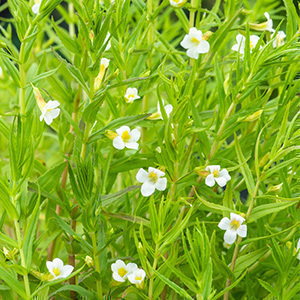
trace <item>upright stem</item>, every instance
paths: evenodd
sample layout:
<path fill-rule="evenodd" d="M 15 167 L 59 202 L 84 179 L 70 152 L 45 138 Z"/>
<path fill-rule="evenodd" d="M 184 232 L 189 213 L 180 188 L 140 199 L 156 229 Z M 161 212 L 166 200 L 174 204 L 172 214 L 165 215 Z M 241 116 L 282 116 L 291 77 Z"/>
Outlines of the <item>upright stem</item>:
<path fill-rule="evenodd" d="M 153 289 L 154 275 L 152 272 L 149 283 L 149 287 L 148 298 L 151 300 L 153 299 Z M 160 245 L 156 244 L 155 253 L 155 255 L 152 267 L 153 267 L 154 270 L 156 270 L 158 259 L 158 257 L 159 253 L 158 255 L 159 246 Z"/>
<path fill-rule="evenodd" d="M 99 275 L 100 277 L 101 275 L 101 271 L 100 264 L 99 255 L 97 255 L 98 250 L 97 245 L 97 241 L 96 232 L 93 232 L 92 235 L 92 240 L 93 250 L 95 265 L 96 270 Z M 101 278 L 99 279 L 97 279 L 97 294 L 99 299 L 101 299 L 103 298 L 102 287 L 102 283 Z"/>
<path fill-rule="evenodd" d="M 191 28 L 195 26 L 194 24 L 195 20 L 195 12 L 193 9 L 191 12 L 190 10 L 189 21 L 189 27 Z M 191 3 L 192 8 L 195 8 L 196 6 L 197 0 L 192 0 Z"/>
<path fill-rule="evenodd" d="M 149 55 L 147 62 L 148 69 L 151 70 L 152 60 L 152 45 L 154 41 L 153 22 L 152 18 L 153 8 L 153 0 L 148 0 L 147 3 L 147 14 L 150 21 L 150 25 L 147 38 L 148 39 Z M 144 113 L 148 111 L 149 101 L 150 96 L 148 92 L 143 98 L 142 107 L 142 112 Z M 141 137 L 142 145 L 144 145 L 146 136 L 147 134 L 147 129 L 148 128 L 144 127 L 142 129 L 142 133 Z"/>
<path fill-rule="evenodd" d="M 18 245 L 18 246 L 20 253 L 21 262 L 21 266 L 26 269 L 27 268 L 25 260 L 25 258 L 22 245 L 22 241 L 21 232 L 18 220 L 14 220 L 14 223 L 16 234 Z M 27 273 L 23 275 L 25 288 L 26 296 L 26 300 L 30 300 L 31 296 L 29 280 L 28 278 L 28 274 Z"/>

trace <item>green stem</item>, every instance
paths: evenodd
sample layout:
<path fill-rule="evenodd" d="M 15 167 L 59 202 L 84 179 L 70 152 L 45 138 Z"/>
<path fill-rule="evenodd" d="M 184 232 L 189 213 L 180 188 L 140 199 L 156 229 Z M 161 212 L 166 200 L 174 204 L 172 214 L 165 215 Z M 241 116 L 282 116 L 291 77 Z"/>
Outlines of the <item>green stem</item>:
<path fill-rule="evenodd" d="M 23 268 L 27 269 L 26 265 L 25 258 L 22 246 L 22 243 L 21 232 L 18 220 L 14 220 L 14 224 L 17 238 L 19 251 L 20 251 L 21 265 Z M 31 296 L 30 286 L 29 282 L 28 275 L 27 273 L 23 275 L 25 288 L 26 296 L 26 300 L 30 300 Z"/>
<path fill-rule="evenodd" d="M 153 287 L 154 277 L 154 273 L 152 273 L 150 278 L 149 285 L 148 297 L 149 299 L 153 299 Z M 155 271 L 157 266 L 158 260 L 158 254 L 159 246 L 160 245 L 156 244 L 155 253 L 155 255 L 152 267 Z"/>
<path fill-rule="evenodd" d="M 96 270 L 98 273 L 100 277 L 101 274 L 100 263 L 99 259 L 99 255 L 97 255 L 97 241 L 96 232 L 94 232 L 93 231 L 92 236 L 93 253 L 95 264 Z M 97 279 L 97 294 L 99 299 L 101 299 L 103 298 L 102 287 L 102 283 L 101 278 L 99 279 Z"/>
<path fill-rule="evenodd" d="M 193 10 L 190 11 L 189 20 L 189 26 L 190 28 L 194 27 L 195 17 L 195 11 Z M 196 6 L 197 0 L 192 0 L 191 3 L 192 8 L 195 8 Z"/>

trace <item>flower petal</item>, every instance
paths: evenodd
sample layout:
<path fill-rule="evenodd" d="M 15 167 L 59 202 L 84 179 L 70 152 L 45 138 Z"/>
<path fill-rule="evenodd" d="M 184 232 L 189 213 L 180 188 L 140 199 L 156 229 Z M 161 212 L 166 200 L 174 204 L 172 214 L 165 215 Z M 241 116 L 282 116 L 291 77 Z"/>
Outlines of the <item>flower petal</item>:
<path fill-rule="evenodd" d="M 167 185 L 167 179 L 165 178 L 159 178 L 156 183 L 155 186 L 156 189 L 160 191 L 164 191 L 166 189 Z"/>
<path fill-rule="evenodd" d="M 233 220 L 237 220 L 241 225 L 245 220 L 245 218 L 243 218 L 243 217 L 239 215 L 234 213 L 230 213 L 230 217 L 231 221 Z"/>
<path fill-rule="evenodd" d="M 139 140 L 140 138 L 141 133 L 140 132 L 138 129 L 134 129 L 130 132 L 131 138 L 130 140 L 132 141 L 136 141 L 135 142 Z"/>
<path fill-rule="evenodd" d="M 185 36 L 181 43 L 180 44 L 183 48 L 188 49 L 192 47 L 193 45 L 192 41 L 191 43 L 191 37 L 190 39 L 189 35 L 185 35 Z"/>
<path fill-rule="evenodd" d="M 199 57 L 199 53 L 197 49 L 197 47 L 192 47 L 188 49 L 187 52 L 187 56 L 190 56 L 188 57 L 193 58 L 198 59 Z"/>
<path fill-rule="evenodd" d="M 220 165 L 211 165 L 206 167 L 206 171 L 210 171 L 212 173 L 215 171 L 220 171 Z"/>
<path fill-rule="evenodd" d="M 55 258 L 53 261 L 53 267 L 55 268 L 59 268 L 59 269 L 63 268 L 63 261 L 59 258 Z"/>
<path fill-rule="evenodd" d="M 247 235 L 247 226 L 245 225 L 241 225 L 237 230 L 237 234 L 241 237 L 246 237 Z"/>
<path fill-rule="evenodd" d="M 69 276 L 72 272 L 74 268 L 74 267 L 70 265 L 66 265 L 62 267 L 61 270 L 61 275 L 59 275 L 63 278 L 65 278 Z"/>
<path fill-rule="evenodd" d="M 220 187 L 224 187 L 225 186 L 227 181 L 226 180 L 224 177 L 216 177 L 214 178 L 217 183 Z"/>
<path fill-rule="evenodd" d="M 231 222 L 228 217 L 223 217 L 225 218 L 222 218 L 218 225 L 219 228 L 223 230 L 227 230 L 231 228 L 230 226 L 230 222 Z"/>
<path fill-rule="evenodd" d="M 149 173 L 154 172 L 156 174 L 157 174 L 158 177 L 161 177 L 165 175 L 166 174 L 158 169 L 152 168 L 154 167 L 149 167 L 148 170 Z"/>
<path fill-rule="evenodd" d="M 47 112 L 48 115 L 53 119 L 55 119 L 60 113 L 60 109 L 58 108 L 54 108 L 56 109 L 52 109 L 52 110 Z"/>
<path fill-rule="evenodd" d="M 214 174 L 209 174 L 205 179 L 205 184 L 210 187 L 213 187 L 215 183 L 215 179 L 213 175 Z"/>
<path fill-rule="evenodd" d="M 132 149 L 137 150 L 139 148 L 139 144 L 135 142 L 128 142 L 123 144 L 125 144 L 125 145 L 128 149 Z"/>
<path fill-rule="evenodd" d="M 234 243 L 235 239 L 236 241 L 236 235 L 237 237 L 236 231 L 231 229 L 230 229 L 226 230 L 226 231 L 224 235 L 224 240 L 227 244 L 231 244 Z"/>
<path fill-rule="evenodd" d="M 141 168 L 140 168 L 137 174 L 136 175 L 136 180 L 141 183 L 143 183 L 147 181 L 148 179 L 148 174 L 149 176 L 148 172 Z"/>
<path fill-rule="evenodd" d="M 121 136 L 122 136 L 123 132 L 126 131 L 129 133 L 130 133 L 130 127 L 126 126 L 123 126 L 117 129 L 116 130 L 117 134 Z"/>
<path fill-rule="evenodd" d="M 125 282 L 125 279 L 120 276 L 117 271 L 112 273 L 114 274 L 112 275 L 114 280 L 120 282 Z"/>
<path fill-rule="evenodd" d="M 113 146 L 117 149 L 121 150 L 125 148 L 125 145 L 121 137 L 122 136 L 117 136 L 113 141 Z"/>
<path fill-rule="evenodd" d="M 210 46 L 210 44 L 205 40 L 201 40 L 197 48 L 198 53 L 205 53 L 209 52 Z"/>
<path fill-rule="evenodd" d="M 145 197 L 147 197 L 154 193 L 155 189 L 155 188 L 154 184 L 151 183 L 147 181 L 145 182 L 144 182 L 141 188 L 141 194 Z"/>
<path fill-rule="evenodd" d="M 53 120 L 51 116 L 46 113 L 45 115 L 44 113 L 44 119 L 47 125 L 50 125 L 51 124 Z"/>
<path fill-rule="evenodd" d="M 227 181 L 231 180 L 231 177 L 226 169 L 224 169 L 220 171 L 219 174 L 220 177 L 224 177 L 226 180 Z"/>

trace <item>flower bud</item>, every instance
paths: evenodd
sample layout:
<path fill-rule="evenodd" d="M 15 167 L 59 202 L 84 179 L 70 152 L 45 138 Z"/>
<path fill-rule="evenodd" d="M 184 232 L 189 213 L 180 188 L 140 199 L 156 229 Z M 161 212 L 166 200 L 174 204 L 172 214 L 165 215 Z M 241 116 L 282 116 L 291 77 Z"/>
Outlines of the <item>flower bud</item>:
<path fill-rule="evenodd" d="M 251 115 L 250 115 L 245 119 L 242 121 L 247 122 L 251 122 L 257 120 L 259 117 L 260 119 L 261 113 L 262 115 L 263 110 L 260 110 L 256 112 Z"/>
<path fill-rule="evenodd" d="M 118 135 L 116 132 L 109 130 L 108 129 L 105 133 L 105 136 L 112 140 L 114 140 Z"/>
<path fill-rule="evenodd" d="M 86 263 L 88 267 L 93 267 L 94 266 L 94 262 L 92 258 L 93 257 L 87 256 L 85 258 L 85 263 Z"/>

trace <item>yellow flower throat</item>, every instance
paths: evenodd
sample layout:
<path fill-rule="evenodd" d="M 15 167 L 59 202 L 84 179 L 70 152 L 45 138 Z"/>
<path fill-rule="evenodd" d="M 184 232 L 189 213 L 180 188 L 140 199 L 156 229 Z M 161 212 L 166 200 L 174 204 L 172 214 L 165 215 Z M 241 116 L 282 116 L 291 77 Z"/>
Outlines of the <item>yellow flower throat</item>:
<path fill-rule="evenodd" d="M 131 136 L 129 134 L 127 130 L 125 130 L 122 134 L 122 136 L 121 137 L 124 142 L 130 141 L 129 140 Z"/>
<path fill-rule="evenodd" d="M 148 176 L 149 176 L 150 181 L 154 182 L 155 184 L 157 182 L 158 178 L 157 174 L 156 173 L 152 171 L 153 172 L 150 172 Z"/>
<path fill-rule="evenodd" d="M 239 221 L 234 219 L 234 220 L 231 221 L 230 225 L 232 229 L 237 230 L 240 226 L 240 222 Z"/>
<path fill-rule="evenodd" d="M 53 268 L 53 273 L 57 276 L 61 275 L 60 270 L 59 268 Z"/>
<path fill-rule="evenodd" d="M 199 40 L 193 37 L 192 36 L 191 41 L 193 43 L 198 44 L 201 42 Z"/>
<path fill-rule="evenodd" d="M 128 272 L 124 269 L 126 268 L 120 268 L 119 270 L 118 268 L 118 274 L 123 278 Z"/>
<path fill-rule="evenodd" d="M 213 173 L 214 178 L 215 177 L 219 177 L 219 171 L 218 170 L 214 170 Z"/>

